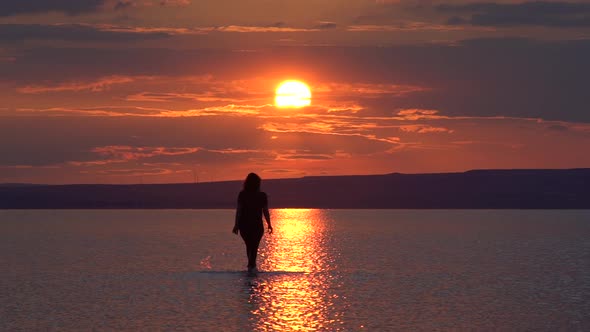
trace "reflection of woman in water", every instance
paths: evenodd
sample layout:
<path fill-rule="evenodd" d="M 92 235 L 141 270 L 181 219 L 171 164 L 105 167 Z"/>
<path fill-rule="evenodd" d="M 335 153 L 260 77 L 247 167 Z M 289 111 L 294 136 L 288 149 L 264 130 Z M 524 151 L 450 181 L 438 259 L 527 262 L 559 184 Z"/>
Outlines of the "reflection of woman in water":
<path fill-rule="evenodd" d="M 273 229 L 271 223 L 268 207 L 268 202 L 266 193 L 260 191 L 261 178 L 256 173 L 249 173 L 244 183 L 243 189 L 239 194 L 236 212 L 235 225 L 233 229 L 233 233 L 238 234 L 238 230 L 245 243 L 248 260 L 248 272 L 256 272 L 256 260 L 259 244 L 264 232 L 262 216 L 264 214 L 268 227 L 269 233 L 272 233 Z"/>

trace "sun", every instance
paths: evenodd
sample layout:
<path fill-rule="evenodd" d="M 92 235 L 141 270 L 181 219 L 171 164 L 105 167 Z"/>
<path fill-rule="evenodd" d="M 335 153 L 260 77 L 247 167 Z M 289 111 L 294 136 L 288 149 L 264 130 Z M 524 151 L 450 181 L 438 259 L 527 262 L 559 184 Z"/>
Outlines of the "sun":
<path fill-rule="evenodd" d="M 311 105 L 311 92 L 309 86 L 304 83 L 300 81 L 294 80 L 288 80 L 284 81 L 277 87 L 275 95 L 275 106 L 282 108 L 299 108 Z"/>

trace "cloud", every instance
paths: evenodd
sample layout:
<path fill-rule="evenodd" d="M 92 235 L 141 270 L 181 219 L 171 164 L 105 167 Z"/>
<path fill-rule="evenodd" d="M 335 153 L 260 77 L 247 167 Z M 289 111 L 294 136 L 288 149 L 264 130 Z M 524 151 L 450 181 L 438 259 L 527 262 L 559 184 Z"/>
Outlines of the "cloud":
<path fill-rule="evenodd" d="M 189 0 L 160 0 L 159 3 L 162 6 L 187 6 L 191 4 L 191 1 Z"/>
<path fill-rule="evenodd" d="M 98 10 L 107 3 L 107 0 L 59 0 L 55 1 L 39 0 L 3 0 L 0 9 L 0 16 L 11 16 L 21 14 L 35 14 L 51 12 L 62 12 L 70 15 L 74 15 L 83 13 L 94 12 Z"/>
<path fill-rule="evenodd" d="M 92 167 L 105 166 L 115 164 L 128 164 L 141 165 L 151 167 L 159 167 L 186 166 L 187 163 L 195 163 L 197 160 L 203 162 L 215 160 L 220 160 L 229 156 L 236 156 L 233 158 L 241 158 L 253 155 L 264 156 L 268 155 L 267 151 L 252 149 L 238 149 L 234 148 L 212 149 L 201 147 L 165 147 L 143 146 L 102 146 L 94 148 L 88 151 L 96 157 L 89 160 L 79 161 L 68 161 L 67 165 L 79 167 Z"/>
<path fill-rule="evenodd" d="M 165 117 L 189 117 L 212 116 L 232 115 L 237 116 L 247 116 L 258 115 L 266 108 L 274 108 L 274 105 L 240 105 L 230 104 L 228 105 L 207 107 L 202 109 L 195 109 L 176 111 L 169 111 L 163 112 L 158 116 Z"/>
<path fill-rule="evenodd" d="M 352 25 L 346 28 L 348 31 L 355 32 L 392 32 L 425 31 L 437 31 L 444 32 L 453 31 L 464 30 L 464 28 L 456 25 L 445 25 L 422 22 L 404 22 L 404 23 L 384 25 L 366 24 Z"/>
<path fill-rule="evenodd" d="M 398 97 L 413 93 L 429 91 L 428 88 L 419 86 L 399 84 L 373 83 L 346 83 L 326 82 L 313 86 L 313 90 L 314 94 L 324 94 L 332 97 L 339 96 L 349 96 L 354 95 L 358 97 L 379 97 L 383 95 L 396 96 Z"/>
<path fill-rule="evenodd" d="M 99 170 L 94 173 L 98 174 L 112 176 L 126 177 L 133 176 L 153 176 L 164 175 L 181 172 L 189 172 L 192 170 L 186 170 L 176 171 L 168 169 L 162 168 L 130 168 L 118 169 L 117 168 L 113 169 Z"/>
<path fill-rule="evenodd" d="M 106 156 L 116 156 L 125 160 L 129 160 L 154 156 L 159 155 L 178 155 L 197 152 L 200 148 L 180 148 L 176 147 L 172 148 L 168 147 L 142 147 L 120 146 L 106 146 L 93 149 L 93 152 Z"/>
<path fill-rule="evenodd" d="M 547 126 L 547 130 L 554 131 L 559 131 L 561 132 L 569 130 L 568 126 L 566 126 L 559 124 L 555 124 L 553 125 Z"/>
<path fill-rule="evenodd" d="M 265 123 L 259 128 L 265 131 L 273 133 L 303 133 L 319 135 L 326 135 L 347 137 L 354 138 L 359 138 L 367 140 L 390 144 L 399 144 L 399 138 L 395 137 L 378 137 L 377 135 L 370 133 L 363 133 L 365 130 L 359 128 L 359 126 L 344 121 L 340 122 L 328 121 L 310 121 L 308 122 L 293 123 L 285 122 L 271 122 Z M 348 126 L 352 130 L 346 130 Z"/>
<path fill-rule="evenodd" d="M 204 34 L 208 31 L 204 30 L 174 27 L 152 27 L 130 26 L 123 26 L 104 24 L 99 24 L 97 25 L 91 25 L 97 29 L 97 30 L 105 32 L 125 33 L 134 34 L 143 34 L 147 35 L 158 34 L 169 36 L 180 35 L 197 35 Z"/>
<path fill-rule="evenodd" d="M 243 105 L 229 104 L 227 105 L 214 106 L 196 109 L 187 109 L 179 110 L 159 108 L 145 107 L 115 106 L 69 108 L 63 107 L 41 108 L 18 108 L 14 116 L 32 117 L 41 115 L 49 117 L 83 116 L 90 117 L 141 117 L 164 118 L 208 117 L 223 116 L 234 116 L 239 117 L 260 115 L 265 109 L 274 108 L 274 105 Z"/>
<path fill-rule="evenodd" d="M 59 40 L 79 42 L 122 42 L 161 39 L 177 36 L 204 35 L 215 33 L 277 33 L 310 32 L 320 31 L 327 28 L 302 28 L 290 27 L 282 25 L 256 26 L 229 25 L 225 26 L 208 26 L 191 28 L 173 27 L 158 27 L 124 26 L 108 24 L 63 24 L 0 24 L 0 42 L 7 42 L 14 43 L 29 40 Z"/>
<path fill-rule="evenodd" d="M 429 133 L 452 133 L 455 131 L 444 127 L 435 127 L 427 125 L 423 125 L 417 124 L 419 125 L 403 125 L 399 127 L 402 131 L 422 134 Z"/>
<path fill-rule="evenodd" d="M 39 116 L 54 117 L 69 117 L 73 116 L 96 117 L 131 117 L 129 116 L 145 117 L 149 116 L 156 117 L 161 116 L 161 114 L 172 111 L 164 109 L 140 107 L 95 106 L 97 107 L 88 107 L 72 108 L 62 107 L 40 108 L 18 108 L 13 116 L 20 117 L 35 117 Z"/>
<path fill-rule="evenodd" d="M 89 91 L 99 93 L 116 95 L 115 98 L 137 103 L 181 103 L 189 101 L 194 101 L 210 105 L 214 103 L 239 104 L 255 104 L 259 102 L 268 103 L 268 90 L 255 87 L 264 83 L 263 79 L 237 80 L 225 81 L 217 79 L 210 75 L 184 76 L 177 77 L 171 76 L 130 76 L 114 75 L 94 79 L 90 78 L 82 80 L 70 80 L 62 82 L 38 84 L 28 84 L 15 88 L 19 93 L 32 94 Z M 182 86 L 183 93 L 178 91 L 178 86 Z M 135 91 L 144 89 L 153 91 Z M 116 89 L 112 88 L 116 85 Z"/>
<path fill-rule="evenodd" d="M 247 101 L 247 100 L 235 98 L 223 97 L 211 92 L 199 93 L 179 93 L 171 92 L 167 93 L 153 92 L 142 92 L 133 94 L 126 97 L 125 100 L 129 101 L 142 102 L 168 102 L 176 100 L 189 100 L 203 102 L 230 102 L 234 103 Z"/>
<path fill-rule="evenodd" d="M 437 110 L 412 109 L 398 110 L 397 114 L 401 120 L 411 120 L 411 121 L 427 119 L 440 119 L 447 118 L 437 114 L 440 112 Z"/>
<path fill-rule="evenodd" d="M 206 149 L 206 151 L 215 153 L 224 154 L 241 154 L 256 153 L 260 152 L 259 150 L 251 149 L 240 149 L 228 148 L 226 149 Z"/>
<path fill-rule="evenodd" d="M 130 83 L 135 81 L 139 78 L 126 76 L 110 76 L 108 77 L 104 77 L 92 82 L 69 82 L 50 86 L 38 85 L 31 85 L 22 87 L 17 89 L 18 92 L 26 94 L 35 94 L 51 92 L 58 92 L 75 91 L 73 92 L 88 90 L 94 92 L 100 92 L 108 89 L 113 85 Z"/>
<path fill-rule="evenodd" d="M 287 174 L 301 174 L 301 170 L 297 169 L 265 169 L 264 172 L 274 174 L 286 175 Z"/>
<path fill-rule="evenodd" d="M 112 117 L 95 115 L 91 116 L 46 116 L 41 113 L 30 113 L 26 116 L 15 117 L 2 114 L 0 124 L 0 165 L 29 165 L 34 166 L 63 165 L 70 161 L 85 162 L 112 160 L 124 160 L 123 155 L 136 157 L 153 162 L 183 160 L 188 161 L 196 155 L 208 153 L 200 159 L 208 160 L 222 156 L 235 156 L 242 160 L 246 150 L 252 150 L 262 141 L 269 141 L 268 134 L 256 129 L 261 121 L 250 117 L 226 116 L 221 122 L 219 117 L 197 117 L 125 116 Z M 196 153 L 185 153 L 195 148 L 203 148 Z M 218 152 L 206 152 L 213 149 Z M 132 163 L 137 163 L 130 158 Z"/>
<path fill-rule="evenodd" d="M 190 4 L 191 0 L 2 0 L 2 4 L 0 7 L 0 17 L 11 16 L 25 14 L 40 14 L 52 12 L 60 12 L 69 15 L 77 15 L 97 12 L 103 10 L 123 10 L 128 8 L 139 7 L 161 6 L 170 7 L 183 7 Z"/>
<path fill-rule="evenodd" d="M 338 23 L 325 21 L 326 22 L 320 22 L 314 26 L 314 29 L 326 30 L 335 29 L 339 26 L 336 24 Z"/>
<path fill-rule="evenodd" d="M 186 154 L 191 154 L 197 152 L 201 148 L 195 147 L 188 148 L 155 147 L 144 147 L 122 146 L 105 146 L 92 149 L 92 153 L 98 154 L 101 158 L 97 160 L 85 161 L 70 161 L 69 164 L 75 166 L 88 166 L 105 165 L 113 163 L 122 163 L 140 159 L 149 158 L 159 156 L 176 156 Z"/>
<path fill-rule="evenodd" d="M 295 150 L 295 151 L 278 152 L 276 156 L 275 160 L 283 160 L 287 161 L 300 160 L 311 160 L 309 161 L 318 160 L 330 160 L 336 158 L 336 155 L 326 154 L 311 153 L 308 151 L 299 151 Z"/>
<path fill-rule="evenodd" d="M 0 62 L 14 62 L 16 61 L 16 57 L 14 56 L 12 56 L 0 55 Z"/>
<path fill-rule="evenodd" d="M 301 28 L 282 26 L 254 26 L 232 25 L 225 25 L 227 26 L 205 27 L 196 28 L 197 31 L 206 32 L 222 32 L 245 33 L 250 33 L 273 32 L 311 32 L 320 31 L 320 28 Z"/>
<path fill-rule="evenodd" d="M 571 123 L 560 121 L 556 121 L 554 122 L 549 122 L 549 124 L 546 128 L 546 130 L 554 132 L 566 132 L 579 133 L 585 135 L 590 134 L 590 123 Z"/>
<path fill-rule="evenodd" d="M 88 41 L 109 42 L 123 42 L 139 40 L 164 38 L 176 33 L 181 34 L 184 29 L 157 29 L 127 28 L 119 28 L 108 25 L 70 24 L 52 24 L 48 25 L 40 24 L 0 24 L 0 42 L 21 42 L 27 40 L 59 40 L 84 42 Z"/>
<path fill-rule="evenodd" d="M 464 16 L 455 16 L 447 20 L 449 24 L 457 25 L 468 24 L 478 26 L 515 27 L 516 26 L 534 26 L 557 27 L 567 28 L 570 27 L 590 27 L 590 4 L 578 2 L 558 2 L 534 1 L 533 2 L 513 3 L 495 3 L 491 2 L 481 3 L 457 4 L 443 4 L 436 6 L 436 10 L 443 13 L 450 13 Z"/>

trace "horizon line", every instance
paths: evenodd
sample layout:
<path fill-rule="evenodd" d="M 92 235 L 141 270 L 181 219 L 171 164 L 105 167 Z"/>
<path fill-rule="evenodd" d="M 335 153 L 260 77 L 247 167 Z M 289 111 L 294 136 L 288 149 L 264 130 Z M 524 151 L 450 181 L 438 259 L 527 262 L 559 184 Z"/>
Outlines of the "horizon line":
<path fill-rule="evenodd" d="M 415 173 L 404 173 L 398 172 L 367 174 L 353 174 L 331 175 L 305 175 L 297 177 L 273 178 L 264 178 L 263 181 L 276 180 L 283 180 L 326 177 L 357 177 L 364 176 L 368 177 L 373 176 L 402 175 L 429 175 L 452 174 L 463 174 L 473 172 L 509 171 L 563 171 L 586 170 L 590 170 L 590 167 L 575 167 L 573 168 L 494 168 L 470 169 L 462 171 L 433 172 Z M 68 183 L 52 184 L 42 183 L 10 182 L 0 183 L 0 186 L 6 187 L 15 186 L 137 186 L 160 185 L 185 185 L 208 184 L 234 182 L 240 182 L 244 179 L 234 179 L 230 180 L 210 181 L 184 182 L 173 182 L 151 183 Z"/>

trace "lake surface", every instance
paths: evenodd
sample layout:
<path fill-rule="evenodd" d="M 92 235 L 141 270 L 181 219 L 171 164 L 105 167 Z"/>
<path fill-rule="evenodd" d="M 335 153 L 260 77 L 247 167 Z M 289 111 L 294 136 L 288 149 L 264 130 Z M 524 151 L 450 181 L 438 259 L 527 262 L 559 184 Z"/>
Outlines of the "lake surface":
<path fill-rule="evenodd" d="M 271 211 L 275 233 L 263 237 L 259 257 L 260 274 L 249 275 L 245 272 L 246 254 L 241 238 L 232 234 L 233 210 L 112 210 L 0 211 L 0 330 L 139 330 L 264 331 L 295 330 L 305 331 L 462 330 L 496 330 L 579 331 L 590 330 L 590 211 L 453 210 L 320 210 L 285 209 Z"/>

